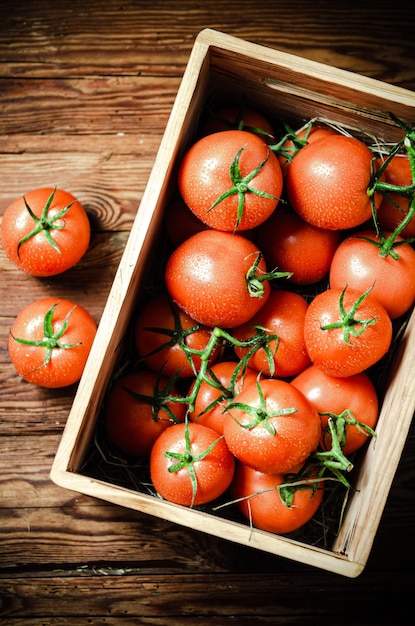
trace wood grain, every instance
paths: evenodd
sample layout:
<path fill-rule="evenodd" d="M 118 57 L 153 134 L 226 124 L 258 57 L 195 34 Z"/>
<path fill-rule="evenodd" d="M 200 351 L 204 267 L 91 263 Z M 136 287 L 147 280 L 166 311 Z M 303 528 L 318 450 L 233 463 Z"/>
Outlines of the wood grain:
<path fill-rule="evenodd" d="M 76 389 L 41 390 L 19 380 L 10 362 L 6 346 L 10 325 L 21 308 L 32 299 L 53 294 L 72 298 L 88 308 L 98 322 L 137 211 L 196 35 L 206 27 L 415 90 L 415 7 L 403 0 L 380 6 L 378 1 L 270 1 L 260 5 L 253 0 L 202 2 L 167 0 L 89 0 L 38 0 L 29 7 L 25 0 L 2 0 L 0 28 L 0 217 L 12 199 L 34 187 L 58 184 L 75 194 L 86 206 L 93 228 L 91 247 L 79 266 L 57 279 L 31 279 L 12 266 L 0 249 L 0 622 L 8 626 L 70 626 L 107 624 L 169 626 L 188 624 L 270 624 L 396 626 L 407 622 L 397 612 L 413 591 L 415 577 L 409 550 L 415 538 L 413 520 L 415 505 L 414 475 L 415 431 L 410 431 L 367 567 L 355 581 L 266 554 L 60 488 L 51 482 L 48 475 Z"/>

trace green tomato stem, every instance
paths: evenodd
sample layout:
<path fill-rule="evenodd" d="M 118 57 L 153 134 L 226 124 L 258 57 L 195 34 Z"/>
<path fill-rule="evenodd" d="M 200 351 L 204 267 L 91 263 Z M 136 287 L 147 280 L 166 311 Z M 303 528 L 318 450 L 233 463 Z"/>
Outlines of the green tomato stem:
<path fill-rule="evenodd" d="M 56 187 L 55 187 L 49 197 L 42 211 L 41 217 L 36 216 L 27 202 L 26 198 L 24 196 L 23 198 L 27 211 L 35 223 L 33 230 L 22 238 L 18 243 L 17 250 L 17 256 L 19 256 L 21 246 L 29 240 L 39 233 L 43 233 L 50 245 L 59 253 L 62 253 L 58 245 L 51 235 L 51 230 L 62 230 L 65 226 L 65 222 L 59 224 L 59 220 L 63 219 L 64 217 L 76 200 L 74 200 L 55 215 L 51 217 L 49 215 L 49 210 L 56 192 Z"/>

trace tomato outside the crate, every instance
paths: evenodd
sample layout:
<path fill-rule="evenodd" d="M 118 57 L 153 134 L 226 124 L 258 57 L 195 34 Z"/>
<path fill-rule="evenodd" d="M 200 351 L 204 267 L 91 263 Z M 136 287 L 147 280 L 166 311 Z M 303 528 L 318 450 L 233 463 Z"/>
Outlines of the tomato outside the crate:
<path fill-rule="evenodd" d="M 86 309 L 68 300 L 49 297 L 32 302 L 20 311 L 12 325 L 8 341 L 8 349 L 11 360 L 19 375 L 28 382 L 47 388 L 57 388 L 69 386 L 79 381 L 83 372 L 97 329 L 94 319 Z"/>
<path fill-rule="evenodd" d="M 20 269 L 33 276 L 44 277 L 57 275 L 73 267 L 84 255 L 88 248 L 90 240 L 90 223 L 85 209 L 73 195 L 63 190 L 50 188 L 41 188 L 29 192 L 15 200 L 5 211 L 1 226 L 2 245 L 9 259 Z"/>

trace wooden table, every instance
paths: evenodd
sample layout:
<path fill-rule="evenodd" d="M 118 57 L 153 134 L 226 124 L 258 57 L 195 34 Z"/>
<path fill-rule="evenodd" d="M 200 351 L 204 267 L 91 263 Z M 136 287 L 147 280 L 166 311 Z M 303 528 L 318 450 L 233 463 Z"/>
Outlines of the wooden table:
<path fill-rule="evenodd" d="M 146 182 L 196 34 L 207 26 L 254 41 L 415 90 L 415 4 L 397 0 L 392 3 L 294 0 L 265 2 L 218 0 L 214 2 L 114 0 L 40 0 L 33 2 L 2 0 L 0 28 L 0 214 L 15 197 L 33 188 L 56 185 L 73 193 L 85 204 L 94 226 L 91 248 L 78 267 L 54 279 L 35 279 L 22 274 L 1 254 L 0 297 L 0 622 L 8 625 L 151 624 L 263 624 L 392 625 L 407 623 L 399 614 L 402 606 L 413 593 L 415 580 L 412 556 L 415 508 L 414 473 L 415 431 L 410 433 L 367 567 L 360 577 L 352 580 L 248 549 L 59 488 L 49 480 L 49 471 L 74 394 L 74 388 L 53 391 L 36 388 L 18 379 L 5 347 L 11 322 L 22 307 L 32 300 L 49 294 L 75 299 L 99 319 Z"/>

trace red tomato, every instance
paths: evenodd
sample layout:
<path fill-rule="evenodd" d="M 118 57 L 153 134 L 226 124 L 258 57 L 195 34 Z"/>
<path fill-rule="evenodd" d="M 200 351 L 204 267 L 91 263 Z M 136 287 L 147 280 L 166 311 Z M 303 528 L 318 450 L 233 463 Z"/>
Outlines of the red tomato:
<path fill-rule="evenodd" d="M 303 142 L 301 146 L 299 142 L 296 146 L 296 142 L 292 139 L 287 139 L 278 151 L 277 154 L 282 170 L 284 176 L 286 176 L 290 163 L 295 154 L 306 145 L 323 138 L 331 135 L 338 134 L 333 128 L 314 124 L 311 124 L 299 130 L 296 134 L 297 138 Z"/>
<path fill-rule="evenodd" d="M 30 275 L 42 277 L 51 276 L 64 272 L 77 263 L 85 253 L 89 245 L 90 237 L 90 224 L 85 210 L 76 198 L 66 191 L 50 188 L 44 188 L 31 191 L 16 200 L 6 209 L 1 226 L 2 245 L 8 257 L 16 266 Z"/>
<path fill-rule="evenodd" d="M 332 135 L 309 144 L 300 150 L 293 158 L 286 177 L 286 187 L 289 200 L 295 211 L 306 221 L 318 227 L 335 230 L 352 228 L 364 223 L 372 217 L 371 201 L 367 192 L 371 176 L 374 158 L 370 149 L 358 139 L 341 135 Z M 381 196 L 378 192 L 374 198 L 377 208 L 381 201 Z"/>
<path fill-rule="evenodd" d="M 209 380 L 204 380 L 201 384 L 197 394 L 193 411 L 188 415 L 192 421 L 210 428 L 223 435 L 223 423 L 225 416 L 224 412 L 226 407 L 243 388 L 248 384 L 255 383 L 258 373 L 248 368 L 241 377 L 239 364 L 233 361 L 221 361 L 213 365 L 207 375 Z M 190 396 L 195 384 L 194 382 L 189 393 Z"/>
<path fill-rule="evenodd" d="M 279 338 L 268 341 L 268 346 L 271 353 L 275 371 L 270 371 L 267 353 L 263 347 L 256 350 L 248 362 L 251 368 L 267 376 L 282 377 L 289 377 L 297 374 L 310 364 L 310 359 L 307 352 L 304 340 L 304 322 L 308 305 L 306 301 L 300 294 L 280 289 L 273 289 L 265 305 L 249 321 L 233 330 L 232 335 L 239 341 L 245 341 L 256 334 L 255 325 L 264 328 L 267 335 L 275 335 Z M 249 348 L 234 347 L 235 352 L 240 360 L 247 355 Z"/>
<path fill-rule="evenodd" d="M 198 424 L 189 423 L 173 425 L 162 433 L 153 446 L 150 457 L 150 472 L 153 485 L 159 495 L 169 501 L 186 506 L 200 505 L 214 500 L 224 493 L 231 483 L 234 473 L 235 459 L 228 449 L 224 439 L 211 429 Z"/>
<path fill-rule="evenodd" d="M 394 259 L 391 255 L 383 256 L 379 247 L 381 241 L 379 236 L 373 231 L 361 231 L 346 238 L 339 246 L 335 253 L 331 264 L 329 280 L 331 288 L 343 288 L 347 285 L 356 290 L 365 291 L 372 286 L 371 297 L 376 298 L 386 310 L 392 319 L 396 319 L 408 311 L 415 302 L 415 251 L 410 244 L 397 245 L 393 249 L 399 258 Z M 403 238 L 397 237 L 394 242 L 400 242 Z M 387 237 L 390 233 L 385 233 Z"/>
<path fill-rule="evenodd" d="M 322 450 L 331 449 L 331 435 L 326 431 L 329 417 L 326 412 L 340 417 L 345 411 L 350 412 L 356 421 L 373 429 L 377 423 L 379 412 L 379 404 L 376 390 L 369 376 L 363 372 L 346 378 L 329 376 L 313 364 L 292 380 L 292 384 L 303 393 L 308 400 L 316 409 L 320 415 L 323 431 L 321 442 Z M 368 441 L 369 435 L 368 431 L 349 422 L 345 427 L 345 440 L 342 450 L 346 456 L 360 448 Z"/>
<path fill-rule="evenodd" d="M 154 442 L 165 429 L 175 423 L 184 421 L 185 413 L 185 403 L 166 401 L 169 396 L 181 397 L 175 386 L 170 384 L 168 379 L 164 377 L 159 377 L 155 373 L 143 370 L 130 373 L 119 378 L 111 388 L 104 405 L 105 421 L 105 430 L 110 441 L 124 454 L 135 456 L 149 455 Z"/>
<path fill-rule="evenodd" d="M 302 464 L 317 447 L 320 439 L 321 430 L 319 415 L 302 393 L 288 382 L 276 379 L 263 379 L 257 384 L 247 385 L 228 407 L 224 423 L 224 436 L 230 450 L 238 460 L 260 471 L 273 474 L 290 472 Z"/>
<path fill-rule="evenodd" d="M 393 232 L 401 223 L 408 212 L 410 201 L 409 197 L 404 195 L 392 192 L 383 198 L 378 210 L 377 215 L 380 226 L 385 230 Z M 409 159 L 407 155 L 395 155 L 388 164 L 385 170 L 384 182 L 402 187 L 412 185 L 412 174 Z M 415 220 L 413 217 L 408 225 L 401 231 L 400 235 L 405 238 L 411 238 L 415 237 Z M 383 160 L 378 160 L 380 166 Z"/>
<path fill-rule="evenodd" d="M 333 255 L 340 241 L 340 231 L 319 228 L 305 221 L 296 213 L 286 208 L 281 207 L 269 217 L 266 222 L 256 229 L 255 240 L 263 253 L 268 267 L 275 267 L 293 274 L 286 280 L 297 285 L 306 285 L 313 284 L 321 280 L 328 273 Z"/>
<path fill-rule="evenodd" d="M 200 220 L 212 228 L 219 230 L 232 232 L 252 229 L 267 219 L 277 206 L 282 190 L 282 174 L 278 160 L 261 138 L 249 132 L 241 130 L 229 130 L 206 136 L 193 144 L 183 158 L 178 175 L 179 188 L 184 201 Z"/>
<path fill-rule="evenodd" d="M 240 235 L 212 230 L 207 230 L 198 233 L 189 238 L 174 251 L 167 262 L 165 277 L 167 289 L 172 298 L 189 316 L 203 324 L 213 327 L 230 328 L 240 325 L 252 317 L 263 305 L 269 296 L 270 288 L 268 281 L 262 282 L 263 291 L 250 292 L 251 279 L 247 280 L 247 274 L 252 270 L 254 280 L 264 275 L 266 271 L 264 259 L 260 259 L 258 266 L 253 268 L 259 253 L 256 246 L 251 241 Z"/>
<path fill-rule="evenodd" d="M 211 113 L 202 125 L 201 134 L 202 136 L 227 130 L 244 130 L 257 134 L 266 141 L 274 136 L 274 131 L 272 126 L 268 119 L 260 112 L 250 107 L 227 106 Z"/>
<path fill-rule="evenodd" d="M 27 381 L 43 387 L 53 388 L 64 387 L 79 382 L 96 333 L 96 323 L 90 314 L 82 307 L 67 300 L 49 297 L 32 302 L 19 313 L 12 326 L 8 342 L 8 348 L 11 360 L 19 375 Z"/>
<path fill-rule="evenodd" d="M 307 349 L 312 362 L 328 374 L 332 376 L 347 377 L 361 372 L 380 360 L 386 353 L 390 347 L 392 335 L 392 323 L 387 313 L 380 303 L 370 295 L 348 288 L 344 290 L 332 288 L 320 293 L 310 302 L 305 318 L 304 335 Z"/>
<path fill-rule="evenodd" d="M 182 378 L 194 376 L 200 368 L 201 360 L 199 354 L 191 354 L 185 350 L 204 351 L 212 335 L 212 329 L 205 326 L 195 321 L 170 301 L 167 295 L 162 294 L 147 302 L 141 310 L 135 323 L 135 345 L 139 356 L 147 366 L 156 373 L 162 372 L 164 376 L 170 377 L 177 374 Z M 213 363 L 219 355 L 219 347 L 215 347 L 208 362 Z"/>
<path fill-rule="evenodd" d="M 287 484 L 283 474 L 274 475 L 261 472 L 241 463 L 236 464 L 234 479 L 231 486 L 231 495 L 233 499 L 238 500 L 237 505 L 240 510 L 253 526 L 262 530 L 278 534 L 285 534 L 290 533 L 305 525 L 316 513 L 321 503 L 324 493 L 321 484 L 317 485 L 310 484 L 310 489 L 303 486 L 301 488 L 289 487 L 294 493 L 291 503 L 287 503 L 284 499 L 279 488 Z"/>

